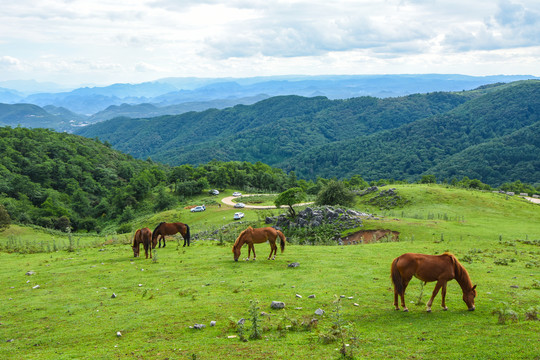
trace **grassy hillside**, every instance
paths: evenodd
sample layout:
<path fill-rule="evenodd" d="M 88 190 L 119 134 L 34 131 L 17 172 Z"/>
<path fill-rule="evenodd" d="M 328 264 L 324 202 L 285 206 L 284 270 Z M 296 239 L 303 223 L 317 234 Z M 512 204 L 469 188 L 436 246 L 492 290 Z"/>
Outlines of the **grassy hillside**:
<path fill-rule="evenodd" d="M 358 358 L 501 358 L 510 359 L 535 358 L 540 321 L 525 320 L 538 312 L 540 252 L 538 246 L 540 239 L 540 207 L 520 198 L 485 192 L 459 190 L 440 186 L 396 185 L 394 192 L 409 202 L 403 207 L 387 209 L 392 201 L 376 192 L 357 199 L 356 210 L 373 212 L 379 217 L 365 222 L 365 228 L 388 228 L 401 232 L 401 242 L 348 246 L 301 246 L 289 244 L 275 261 L 263 260 L 269 251 L 268 244 L 256 245 L 259 261 L 234 263 L 229 242 L 222 246 L 217 240 L 197 240 L 188 248 L 178 247 L 170 240 L 166 248 L 157 250 L 156 261 L 132 257 L 132 251 L 122 238 L 129 239 L 130 234 L 107 238 L 101 247 L 82 247 L 75 250 L 26 254 L 0 252 L 0 271 L 4 288 L 0 316 L 4 344 L 0 349 L 0 357 L 25 359 L 120 358 L 241 359 L 339 358 L 341 347 Z M 435 300 L 432 314 L 423 310 L 434 283 L 424 286 L 414 278 L 407 291 L 410 313 L 394 312 L 389 270 L 392 259 L 405 252 L 440 253 L 451 250 L 460 259 L 478 288 L 475 313 L 466 311 L 458 284 L 454 281 L 448 284 L 447 311 L 440 311 L 440 293 Z M 140 226 L 148 226 L 173 216 L 191 225 L 194 235 L 207 228 L 216 228 L 233 221 L 226 218 L 235 210 L 226 206 L 209 206 L 206 212 L 194 214 L 185 209 L 176 209 L 151 218 L 138 219 Z M 237 321 L 245 318 L 244 333 L 249 342 L 240 342 Z M 254 316 L 263 339 L 251 339 Z M 271 301 L 284 301 L 285 310 L 271 310 Z M 245 209 L 248 220 L 262 217 L 253 210 Z M 0 238 L 2 245 L 14 234 L 2 232 Z M 196 324 L 206 324 L 200 331 L 189 327 Z M 299 262 L 299 268 L 286 267 L 290 262 Z M 325 310 L 324 316 L 314 315 L 318 308 Z M 97 239 L 80 240 L 90 245 Z M 32 231 L 40 239 L 45 236 Z M 211 199 L 202 197 L 197 202 Z"/>

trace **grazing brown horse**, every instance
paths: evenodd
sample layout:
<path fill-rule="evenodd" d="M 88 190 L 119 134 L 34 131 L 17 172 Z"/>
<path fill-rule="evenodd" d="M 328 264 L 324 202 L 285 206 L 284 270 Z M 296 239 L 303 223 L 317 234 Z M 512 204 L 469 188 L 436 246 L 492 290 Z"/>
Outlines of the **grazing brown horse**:
<path fill-rule="evenodd" d="M 276 239 L 279 236 L 281 240 L 280 245 L 282 253 L 285 248 L 286 238 L 282 232 L 271 227 L 259 228 L 252 228 L 250 225 L 246 230 L 242 231 L 234 243 L 233 248 L 234 260 L 237 261 L 240 256 L 242 247 L 246 242 L 248 245 L 248 258 L 245 260 L 249 260 L 252 249 L 254 255 L 253 260 L 256 260 L 256 256 L 254 246 L 254 244 L 269 241 L 271 249 L 268 259 L 274 260 L 277 252 Z M 272 252 L 274 255 L 272 258 Z"/>
<path fill-rule="evenodd" d="M 139 257 L 140 253 L 140 244 L 142 243 L 145 251 L 146 259 L 148 259 L 150 252 L 150 258 L 152 258 L 152 248 L 151 244 L 152 238 L 152 231 L 148 228 L 143 228 L 136 231 L 133 242 L 132 248 L 134 253 L 134 257 Z"/>
<path fill-rule="evenodd" d="M 426 283 L 429 282 L 437 281 L 435 288 L 430 299 L 427 304 L 427 312 L 431 312 L 431 306 L 435 297 L 442 287 L 442 305 L 443 310 L 447 310 L 445 301 L 447 282 L 455 278 L 459 284 L 463 293 L 463 300 L 466 304 L 469 311 L 475 310 L 474 299 L 476 296 L 476 285 L 473 286 L 467 271 L 460 263 L 453 254 L 446 252 L 441 255 L 431 255 L 411 253 L 407 253 L 400 256 L 393 260 L 391 267 L 391 276 L 394 287 L 394 307 L 399 311 L 398 300 L 398 294 L 400 297 L 402 306 L 404 311 L 408 311 L 405 304 L 404 295 L 406 287 L 413 276 Z"/>
<path fill-rule="evenodd" d="M 161 222 L 154 230 L 152 236 L 152 247 L 155 248 L 158 243 L 159 238 L 159 247 L 161 247 L 161 241 L 163 238 L 163 247 L 167 246 L 166 245 L 165 240 L 165 236 L 169 235 L 173 235 L 177 233 L 180 233 L 184 239 L 184 247 L 190 245 L 190 229 L 188 225 L 180 222 L 172 223 Z"/>

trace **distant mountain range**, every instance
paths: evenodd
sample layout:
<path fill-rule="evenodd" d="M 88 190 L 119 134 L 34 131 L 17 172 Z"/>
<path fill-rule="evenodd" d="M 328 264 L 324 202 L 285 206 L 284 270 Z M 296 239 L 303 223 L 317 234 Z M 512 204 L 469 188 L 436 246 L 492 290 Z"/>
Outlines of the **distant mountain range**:
<path fill-rule="evenodd" d="M 387 178 L 417 180 L 422 174 L 432 174 L 449 180 L 454 177 L 470 176 L 495 186 L 503 182 L 517 180 L 534 183 L 540 178 L 540 80 L 531 80 L 502 84 L 484 85 L 475 90 L 452 92 L 435 92 L 388 98 L 359 97 L 342 100 L 331 100 L 325 97 L 276 96 L 248 106 L 240 105 L 221 110 L 216 109 L 148 119 L 117 118 L 79 129 L 78 134 L 107 141 L 115 148 L 141 159 L 148 158 L 173 165 L 206 163 L 211 160 L 261 162 L 291 171 L 304 178 L 331 177 L 345 178 L 358 173 L 368 180 Z"/>
<path fill-rule="evenodd" d="M 68 112 L 52 114 L 55 118 L 45 116 L 39 109 L 27 107 L 22 117 L 16 117 L 17 111 L 8 110 L 4 107 L 4 113 L 0 113 L 1 125 L 10 125 L 17 124 L 28 127 L 50 127 L 59 131 L 71 131 L 78 126 L 122 116 L 133 118 L 146 118 L 165 115 L 174 115 L 192 111 L 201 111 L 212 108 L 221 109 L 239 104 L 249 105 L 266 98 L 283 95 L 297 95 L 307 97 L 324 96 L 330 99 L 346 99 L 363 96 L 372 96 L 380 98 L 405 96 L 410 94 L 440 91 L 455 91 L 470 90 L 483 85 L 500 82 L 509 82 L 526 79 L 536 79 L 532 76 L 491 76 L 479 77 L 460 75 L 427 74 L 423 75 L 356 75 L 326 76 L 283 76 L 240 78 L 166 78 L 138 84 L 116 84 L 100 87 L 84 87 L 66 91 L 61 86 L 50 83 L 38 83 L 34 81 L 0 81 L 0 103 L 9 104 L 29 104 L 41 107 L 65 108 Z M 40 118 L 48 119 L 41 124 L 36 120 Z M 36 110 L 35 116 L 30 116 L 30 109 Z"/>

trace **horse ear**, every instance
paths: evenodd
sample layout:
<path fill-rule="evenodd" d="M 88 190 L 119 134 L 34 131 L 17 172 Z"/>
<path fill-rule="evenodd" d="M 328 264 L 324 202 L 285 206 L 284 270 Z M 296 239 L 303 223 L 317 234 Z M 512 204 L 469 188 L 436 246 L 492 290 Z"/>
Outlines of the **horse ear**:
<path fill-rule="evenodd" d="M 477 285 L 474 285 L 472 289 L 473 290 L 475 290 Z"/>

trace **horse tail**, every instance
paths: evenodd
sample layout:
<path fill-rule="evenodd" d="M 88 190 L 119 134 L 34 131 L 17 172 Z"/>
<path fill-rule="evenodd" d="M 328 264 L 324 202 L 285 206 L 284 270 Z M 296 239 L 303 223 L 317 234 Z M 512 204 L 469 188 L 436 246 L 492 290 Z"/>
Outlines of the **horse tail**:
<path fill-rule="evenodd" d="M 281 252 L 283 253 L 285 249 L 286 241 L 286 239 L 284 235 L 280 230 L 276 230 L 277 233 L 281 240 L 280 243 Z"/>
<path fill-rule="evenodd" d="M 186 228 L 186 233 L 185 237 L 188 242 L 190 241 L 190 229 L 189 225 L 185 224 Z"/>
<path fill-rule="evenodd" d="M 398 268 L 397 267 L 397 263 L 399 259 L 399 257 L 395 259 L 394 259 L 391 266 L 391 278 L 394 285 L 394 289 L 398 294 L 402 294 L 404 291 L 402 279 L 401 275 Z"/>

